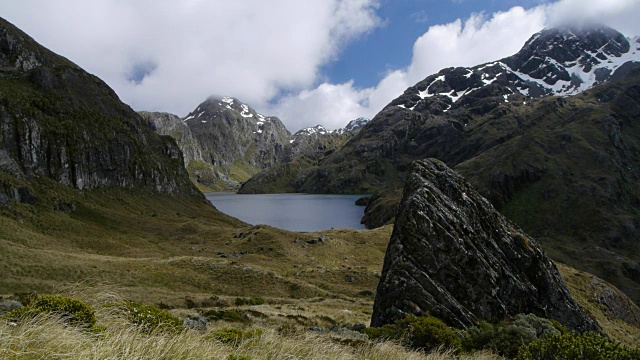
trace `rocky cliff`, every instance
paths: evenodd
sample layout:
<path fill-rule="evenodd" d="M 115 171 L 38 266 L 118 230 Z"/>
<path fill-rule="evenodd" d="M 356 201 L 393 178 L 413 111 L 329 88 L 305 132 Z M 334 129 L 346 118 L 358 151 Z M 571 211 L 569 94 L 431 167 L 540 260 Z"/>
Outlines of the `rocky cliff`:
<path fill-rule="evenodd" d="M 496 322 L 520 313 L 532 313 L 542 317 L 554 319 L 574 330 L 580 331 L 595 330 L 598 326 L 573 299 L 554 265 L 537 243 L 499 213 L 461 177 L 437 160 L 426 160 L 414 163 L 407 180 L 392 236 L 386 253 L 380 282 L 377 291 L 372 318 L 372 326 L 380 326 L 408 314 L 421 315 L 428 314 L 441 318 L 451 325 L 465 327 L 482 320 Z"/>
<path fill-rule="evenodd" d="M 338 151 L 370 121 L 365 118 L 359 118 L 349 122 L 345 127 L 335 130 L 328 130 L 321 125 L 302 129 L 294 134 L 284 150 L 285 155 L 279 164 L 256 174 L 246 181 L 239 189 L 238 193 L 265 193 L 274 192 L 278 193 L 289 192 L 302 192 L 306 185 L 306 181 L 322 163 L 325 159 Z"/>
<path fill-rule="evenodd" d="M 142 111 L 138 113 L 148 122 L 148 126 L 154 131 L 160 135 L 164 135 L 169 136 L 175 139 L 183 154 L 183 159 L 186 167 L 192 161 L 203 161 L 202 149 L 193 135 L 188 125 L 181 119 L 177 116 L 169 113 L 157 112 L 150 112 Z"/>
<path fill-rule="evenodd" d="M 172 138 L 155 135 L 140 116 L 120 101 L 115 93 L 103 82 L 66 59 L 51 52 L 38 44 L 30 37 L 3 19 L 0 19 L 0 163 L 5 193 L 16 200 L 20 200 L 19 192 L 11 189 L 12 178 L 32 179 L 46 177 L 78 189 L 92 189 L 102 187 L 134 188 L 141 187 L 164 193 L 184 193 L 197 195 L 197 191 L 189 181 L 183 165 L 182 154 Z"/>

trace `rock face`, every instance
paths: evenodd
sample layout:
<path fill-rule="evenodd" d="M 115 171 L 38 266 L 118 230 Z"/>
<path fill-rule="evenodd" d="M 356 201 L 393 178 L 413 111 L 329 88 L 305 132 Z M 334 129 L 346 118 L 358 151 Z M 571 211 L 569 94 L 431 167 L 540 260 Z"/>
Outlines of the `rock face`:
<path fill-rule="evenodd" d="M 193 135 L 188 125 L 181 119 L 177 116 L 172 114 L 160 112 L 147 112 L 143 111 L 139 113 L 148 123 L 152 130 L 161 135 L 167 135 L 175 139 L 183 154 L 183 159 L 186 167 L 192 161 L 202 161 L 203 159 L 201 147 Z"/>
<path fill-rule="evenodd" d="M 321 125 L 302 129 L 295 133 L 284 149 L 284 156 L 280 163 L 253 176 L 244 183 L 237 192 L 241 193 L 299 192 L 308 185 L 304 182 L 309 178 L 308 174 L 312 173 L 325 158 L 337 152 L 365 126 L 369 120 L 364 118 L 359 118 L 349 122 L 345 127 L 335 130 L 328 130 Z M 337 192 L 333 190 L 327 192 Z"/>
<path fill-rule="evenodd" d="M 407 314 L 430 314 L 442 319 L 451 325 L 465 327 L 481 320 L 495 322 L 520 313 L 532 313 L 539 316 L 557 320 L 571 329 L 579 331 L 595 330 L 599 327 L 580 307 L 570 295 L 555 266 L 537 243 L 501 215 L 461 177 L 437 160 L 416 161 L 407 179 L 391 240 L 386 253 L 382 275 L 377 292 L 372 319 L 372 326 L 381 326 Z"/>
<path fill-rule="evenodd" d="M 174 140 L 154 134 L 140 116 L 120 101 L 115 92 L 99 79 L 89 74 L 68 60 L 45 49 L 24 33 L 3 19 L 0 19 L 0 171 L 14 178 L 48 177 L 62 184 L 81 189 L 104 187 L 134 188 L 141 187 L 164 193 L 185 193 L 200 196 L 189 180 L 183 165 L 182 155 Z M 21 193 L 7 184 L 12 180 L 5 180 L 4 193 L 18 200 L 26 197 L 13 195 Z"/>
<path fill-rule="evenodd" d="M 234 98 L 228 97 L 217 98 L 213 97 L 202 103 L 184 119 L 202 148 L 204 160 L 210 162 L 215 166 L 226 167 L 235 163 L 245 163 L 252 167 L 260 169 L 267 168 L 278 162 L 282 155 L 284 146 L 292 136 L 278 118 L 266 116 L 258 113 L 247 105 Z"/>

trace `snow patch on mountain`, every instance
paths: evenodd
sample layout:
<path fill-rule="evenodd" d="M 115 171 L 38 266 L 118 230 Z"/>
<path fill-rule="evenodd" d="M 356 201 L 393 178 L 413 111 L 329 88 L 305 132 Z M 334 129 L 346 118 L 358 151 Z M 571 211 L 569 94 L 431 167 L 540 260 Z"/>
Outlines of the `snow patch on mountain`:
<path fill-rule="evenodd" d="M 362 117 L 352 120 L 343 128 L 342 128 L 335 130 L 336 133 L 341 134 L 347 133 L 349 132 L 353 132 L 365 126 L 370 120 L 370 119 Z"/>
<path fill-rule="evenodd" d="M 603 26 L 587 30 L 581 29 L 546 29 L 532 36 L 518 53 L 508 58 L 468 68 L 449 68 L 427 78 L 408 90 L 408 101 L 395 105 L 407 109 L 414 110 L 419 102 L 436 96 L 447 97 L 454 103 L 477 90 L 497 82 L 525 96 L 534 98 L 551 95 L 572 96 L 591 88 L 610 79 L 623 65 L 630 63 L 640 63 L 640 37 L 626 38 L 617 31 Z"/>

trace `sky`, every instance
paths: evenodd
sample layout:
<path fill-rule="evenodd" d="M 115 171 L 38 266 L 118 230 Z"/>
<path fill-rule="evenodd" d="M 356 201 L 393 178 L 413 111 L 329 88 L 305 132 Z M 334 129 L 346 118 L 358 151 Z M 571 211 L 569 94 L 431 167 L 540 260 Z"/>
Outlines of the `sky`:
<path fill-rule="evenodd" d="M 348 121 L 360 117 L 372 117 L 407 88 L 443 68 L 453 66 L 473 66 L 515 54 L 530 36 L 544 28 L 566 24 L 599 22 L 612 27 L 631 37 L 640 35 L 640 0 L 267 0 L 0 0 L 0 15 L 20 28 L 40 43 L 99 77 L 112 87 L 123 101 L 136 110 L 171 112 L 183 118 L 209 96 L 233 96 L 265 115 L 278 116 L 291 132 L 320 123 L 330 129 L 343 127 Z"/>

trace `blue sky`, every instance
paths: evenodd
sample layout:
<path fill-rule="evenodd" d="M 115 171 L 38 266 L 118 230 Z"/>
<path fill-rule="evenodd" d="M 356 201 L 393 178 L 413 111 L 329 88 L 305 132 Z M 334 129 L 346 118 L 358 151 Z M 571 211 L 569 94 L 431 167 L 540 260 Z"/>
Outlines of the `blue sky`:
<path fill-rule="evenodd" d="M 102 79 L 113 88 L 122 100 L 137 110 L 169 112 L 184 117 L 209 96 L 233 96 L 264 114 L 279 116 L 291 132 L 318 124 L 335 129 L 358 117 L 372 117 L 408 87 L 445 67 L 476 65 L 515 54 L 530 36 L 546 27 L 569 22 L 598 21 L 618 29 L 628 36 L 640 34 L 640 0 L 271 0 L 56 0 L 1 0 L 3 16 L 48 48 L 64 56 Z"/>
<path fill-rule="evenodd" d="M 356 84 L 365 87 L 375 86 L 384 76 L 388 71 L 406 67 L 410 65 L 413 45 L 416 39 L 428 30 L 430 26 L 449 23 L 455 20 L 468 18 L 472 13 L 482 13 L 489 15 L 497 11 L 505 11 L 515 6 L 521 6 L 527 8 L 538 5 L 543 1 L 527 0 L 460 0 L 456 1 L 446 0 L 382 0 L 377 13 L 384 23 L 345 48 L 338 59 L 327 64 L 323 69 L 323 74 L 331 81 L 340 83 L 353 79 Z"/>

